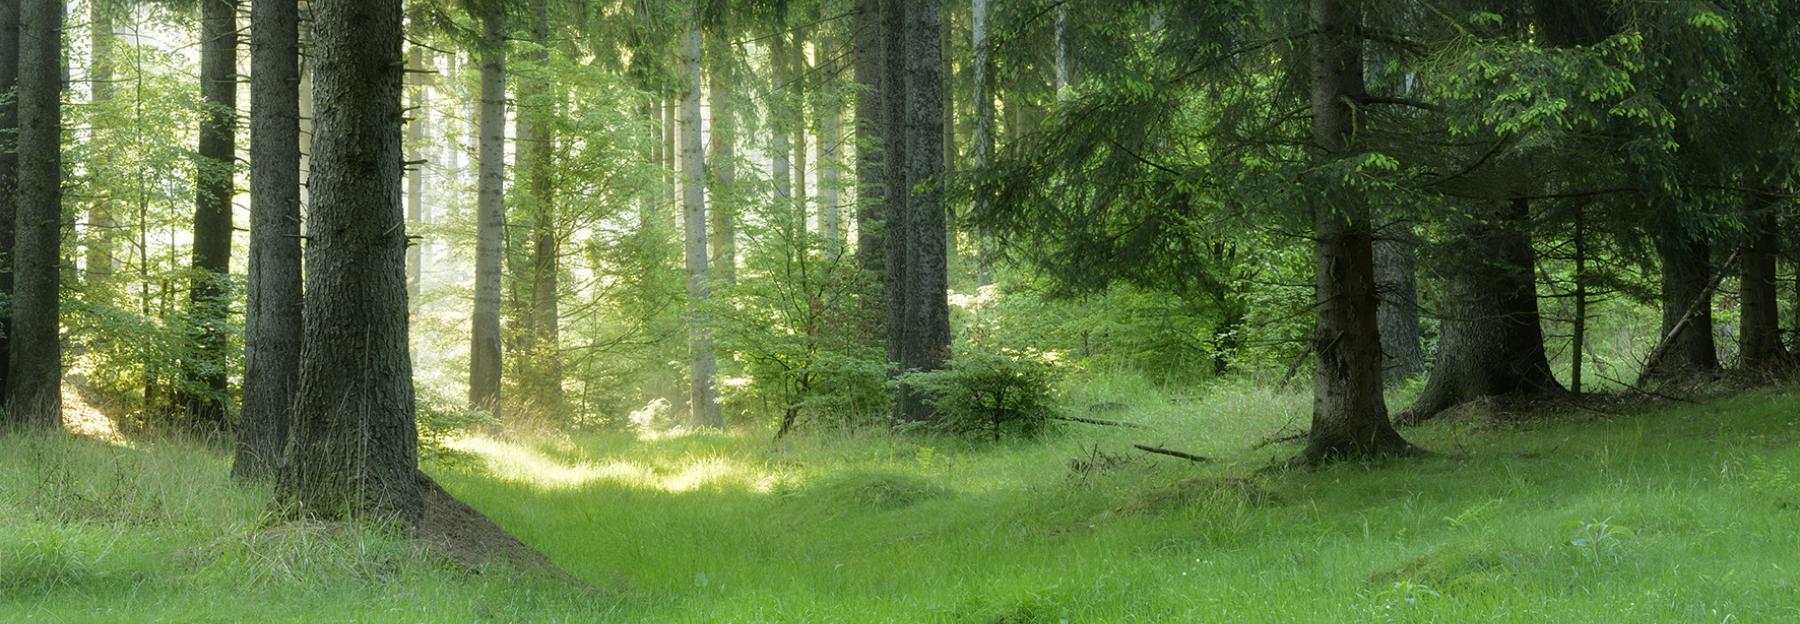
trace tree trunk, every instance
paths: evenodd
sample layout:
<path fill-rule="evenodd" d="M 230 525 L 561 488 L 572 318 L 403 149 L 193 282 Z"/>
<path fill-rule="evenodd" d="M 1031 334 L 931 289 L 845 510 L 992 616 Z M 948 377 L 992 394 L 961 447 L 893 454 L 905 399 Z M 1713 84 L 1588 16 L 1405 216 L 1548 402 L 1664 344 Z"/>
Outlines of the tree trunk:
<path fill-rule="evenodd" d="M 114 6 L 112 0 L 89 0 L 91 52 L 90 84 L 92 105 L 102 110 L 113 101 L 116 89 L 113 84 L 115 78 L 113 44 L 114 22 L 113 18 Z M 101 193 L 92 200 L 87 215 L 88 230 L 85 274 L 91 279 L 106 280 L 115 273 L 113 238 L 114 219 L 110 196 Z M 90 131 L 97 139 L 102 133 L 111 132 L 108 128 L 94 127 Z"/>
<path fill-rule="evenodd" d="M 883 123 L 881 140 L 884 178 L 883 227 L 886 260 L 882 275 L 883 325 L 886 330 L 886 349 L 889 362 L 898 365 L 904 362 L 902 349 L 911 331 L 907 316 L 909 239 L 911 235 L 909 204 L 912 200 L 908 179 L 909 127 L 908 55 L 917 52 L 907 41 L 908 13 L 916 10 L 908 0 L 884 0 L 882 5 L 883 59 L 882 81 Z M 904 413 L 896 411 L 896 417 L 903 417 Z"/>
<path fill-rule="evenodd" d="M 1378 327 L 1378 298 L 1374 275 L 1370 208 L 1353 192 L 1331 193 L 1326 191 L 1335 181 L 1320 178 L 1311 184 L 1315 190 L 1311 208 L 1314 225 L 1317 325 L 1314 350 L 1318 359 L 1315 375 L 1314 409 L 1308 443 L 1296 462 L 1315 464 L 1343 458 L 1357 458 L 1410 452 L 1413 448 L 1391 427 L 1386 410 L 1381 372 L 1382 355 Z M 1311 91 L 1313 158 L 1322 164 L 1349 156 L 1358 129 L 1352 103 L 1364 95 L 1359 0 L 1310 0 L 1312 26 Z"/>
<path fill-rule="evenodd" d="M 536 46 L 526 57 L 538 69 L 521 82 L 528 92 L 517 98 L 519 114 L 518 163 L 527 178 L 529 211 L 532 216 L 530 329 L 527 339 L 523 384 L 527 386 L 538 409 L 549 414 L 558 414 L 563 409 L 562 368 L 560 360 L 558 291 L 560 246 L 551 165 L 555 156 L 551 121 L 554 99 L 551 94 L 554 87 L 545 76 L 549 69 L 549 33 L 547 0 L 531 0 L 529 34 Z"/>
<path fill-rule="evenodd" d="M 1069 22 L 1068 2 L 1064 2 L 1057 5 L 1055 16 L 1054 33 L 1054 87 L 1056 98 L 1060 101 L 1068 97 L 1072 62 L 1071 55 L 1071 36 Z"/>
<path fill-rule="evenodd" d="M 740 197 L 736 190 L 736 122 L 733 103 L 733 76 L 730 70 L 732 49 L 725 36 L 714 36 L 712 45 L 709 100 L 712 111 L 712 124 L 709 160 L 712 186 L 711 227 L 711 268 L 714 281 L 725 286 L 735 285 L 736 279 L 736 214 Z"/>
<path fill-rule="evenodd" d="M 1740 254 L 1741 270 L 1740 286 L 1741 314 L 1739 340 L 1740 368 L 1747 370 L 1769 370 L 1788 363 L 1788 355 L 1781 341 L 1777 297 L 1777 276 L 1776 263 L 1780 248 L 1779 234 L 1770 196 L 1760 191 L 1747 194 L 1742 210 L 1748 243 Z"/>
<path fill-rule="evenodd" d="M 11 301 L 14 296 L 15 232 L 18 203 L 18 184 L 19 162 L 17 158 L 19 122 L 18 102 L 16 98 L 0 97 L 0 298 Z M 20 31 L 19 0 L 0 0 L 0 94 L 15 93 L 19 83 Z M 5 415 L 9 381 L 10 344 L 14 333 L 13 314 L 9 309 L 0 306 L 0 417 Z"/>
<path fill-rule="evenodd" d="M 279 468 L 290 424 L 289 412 L 299 368 L 303 313 L 300 226 L 298 0 L 252 0 L 251 229 L 246 310 L 243 403 L 232 476 L 247 480 L 273 480 Z"/>
<path fill-rule="evenodd" d="M 838 56 L 841 50 L 841 38 L 835 30 L 828 29 L 816 40 L 815 47 L 822 84 L 815 104 L 816 142 L 818 152 L 819 230 L 833 254 L 839 252 L 843 238 L 841 219 L 840 180 L 841 158 L 841 91 L 838 75 Z"/>
<path fill-rule="evenodd" d="M 1381 298 L 1378 307 L 1378 324 L 1382 344 L 1384 377 L 1390 381 L 1404 380 L 1426 371 L 1421 342 L 1420 321 L 1418 308 L 1414 241 L 1410 226 L 1400 223 L 1388 223 L 1373 245 L 1377 290 Z"/>
<path fill-rule="evenodd" d="M 683 117 L 682 140 L 685 255 L 689 292 L 690 402 L 692 422 L 697 426 L 723 428 L 724 424 L 718 403 L 714 379 L 716 375 L 716 362 L 706 306 L 710 287 L 709 282 L 707 222 L 704 188 L 704 160 L 701 117 L 702 73 L 701 34 L 697 26 L 685 36 L 683 52 Z"/>
<path fill-rule="evenodd" d="M 883 0 L 856 0 L 853 29 L 853 57 L 855 77 L 861 88 L 856 98 L 854 129 L 856 149 L 855 175 L 857 182 L 856 228 L 857 232 L 857 266 L 879 280 L 886 265 L 887 249 L 884 237 L 884 201 L 887 179 L 883 142 L 887 108 L 884 97 L 886 63 L 883 6 Z"/>
<path fill-rule="evenodd" d="M 424 78 L 427 66 L 426 47 L 411 44 L 408 54 L 409 81 L 412 85 L 406 131 L 406 146 L 408 166 L 406 173 L 406 218 L 410 228 L 416 230 L 423 219 L 425 158 L 424 153 L 428 120 L 428 87 Z M 422 247 L 414 243 L 407 249 L 407 285 L 409 302 L 417 306 L 422 280 Z"/>
<path fill-rule="evenodd" d="M 14 280 L 10 361 L 5 416 L 16 426 L 56 430 L 61 425 L 61 346 L 58 333 L 61 243 L 61 116 L 63 2 L 49 0 L 25 0 L 18 4 L 17 151 L 16 239 L 13 258 Z"/>
<path fill-rule="evenodd" d="M 793 209 L 793 190 L 791 130 L 790 85 L 795 79 L 791 75 L 791 61 L 784 35 L 777 32 L 771 41 L 769 64 L 772 83 L 768 105 L 768 119 L 770 135 L 770 175 L 774 188 L 775 214 L 786 214 Z M 802 220 L 796 226 L 803 230 L 805 225 Z"/>
<path fill-rule="evenodd" d="M 229 311 L 228 277 L 232 237 L 232 201 L 234 191 L 236 104 L 237 0 L 202 0 L 201 58 L 201 95 L 208 109 L 199 129 L 192 259 L 194 273 L 190 290 L 192 331 L 200 361 L 188 363 L 188 381 L 205 387 L 189 393 L 182 399 L 192 424 L 206 431 L 223 431 L 227 422 L 226 317 Z"/>
<path fill-rule="evenodd" d="M 953 27 L 950 15 L 941 13 L 940 28 L 941 70 L 943 90 L 942 107 L 941 141 L 943 178 L 947 180 L 956 169 L 957 161 L 956 136 L 956 101 L 954 74 L 951 56 L 954 51 L 952 32 Z M 958 265 L 958 236 L 955 220 L 954 207 L 946 202 L 944 206 L 945 212 L 946 267 Z"/>
<path fill-rule="evenodd" d="M 1654 361 L 1647 363 L 1646 376 L 1655 379 L 1664 379 L 1683 374 L 1716 371 L 1719 366 L 1716 351 L 1711 304 L 1712 294 L 1707 286 L 1712 276 L 1710 243 L 1703 238 L 1694 238 L 1680 222 L 1673 208 L 1661 209 L 1654 236 L 1656 249 L 1661 262 L 1662 284 L 1661 297 L 1662 323 L 1659 335 L 1670 343 Z"/>
<path fill-rule="evenodd" d="M 906 217 L 902 228 L 890 222 L 889 231 L 904 230 L 904 312 L 902 316 L 906 331 L 898 336 L 901 371 L 927 371 L 941 368 L 950 355 L 950 336 L 947 290 L 947 223 L 942 184 L 945 162 L 943 157 L 944 89 L 941 0 L 911 2 L 904 14 L 904 88 L 894 92 L 904 94 L 905 191 L 910 191 L 905 207 Z M 925 394 L 902 384 L 897 395 L 897 418 L 902 421 L 918 421 L 936 418 Z M 891 325 L 890 340 L 896 337 Z"/>
<path fill-rule="evenodd" d="M 502 355 L 500 313 L 502 256 L 506 222 L 504 199 L 505 171 L 505 13 L 498 4 L 492 4 L 489 12 L 481 17 L 482 27 L 478 153 L 477 230 L 473 319 L 471 330 L 470 405 L 500 417 Z"/>
<path fill-rule="evenodd" d="M 1529 203 L 1525 200 L 1486 203 L 1452 219 L 1454 236 L 1440 265 L 1448 280 L 1444 287 L 1442 328 L 1437 361 L 1419 399 L 1396 419 L 1405 423 L 1422 422 L 1455 405 L 1488 396 L 1563 392 L 1546 357 L 1537 300 L 1534 253 L 1529 235 Z"/>
<path fill-rule="evenodd" d="M 987 0 L 972 0 L 972 38 L 974 83 L 975 131 L 972 159 L 974 167 L 979 170 L 987 166 L 994 151 L 995 127 L 991 59 L 987 35 Z M 986 225 L 977 234 L 977 280 L 979 286 L 985 287 L 993 284 L 991 233 Z M 976 195 L 973 208 L 976 215 L 986 215 L 992 208 L 992 200 L 984 195 Z"/>
<path fill-rule="evenodd" d="M 792 163 L 794 208 L 797 225 L 802 232 L 807 231 L 810 212 L 808 184 L 808 153 L 807 92 L 806 85 L 810 77 L 805 54 L 805 32 L 803 28 L 795 28 L 794 39 L 788 49 L 790 56 L 790 75 L 789 86 L 793 100 L 793 116 L 790 131 L 793 137 L 792 144 L 794 155 Z"/>
<path fill-rule="evenodd" d="M 277 482 L 277 500 L 288 512 L 304 517 L 369 519 L 415 530 L 423 514 L 423 498 L 417 475 L 417 440 L 408 336 L 405 259 L 407 243 L 402 201 L 402 13 L 400 0 L 313 0 L 317 111 L 305 256 L 307 301 L 304 317 L 304 345 L 294 407 L 290 455 Z"/>

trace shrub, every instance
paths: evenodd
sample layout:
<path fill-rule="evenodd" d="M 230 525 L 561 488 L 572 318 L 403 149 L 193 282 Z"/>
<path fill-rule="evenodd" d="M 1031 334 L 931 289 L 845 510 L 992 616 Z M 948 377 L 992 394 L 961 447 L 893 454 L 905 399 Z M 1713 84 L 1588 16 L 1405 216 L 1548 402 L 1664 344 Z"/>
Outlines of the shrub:
<path fill-rule="evenodd" d="M 1006 433 L 1030 437 L 1044 431 L 1056 415 L 1056 384 L 1061 372 L 1053 355 L 1041 352 L 1004 350 L 997 352 L 973 351 L 957 354 L 941 370 L 903 374 L 898 382 L 922 391 L 939 415 L 933 427 L 961 435 L 986 435 L 997 441 Z"/>

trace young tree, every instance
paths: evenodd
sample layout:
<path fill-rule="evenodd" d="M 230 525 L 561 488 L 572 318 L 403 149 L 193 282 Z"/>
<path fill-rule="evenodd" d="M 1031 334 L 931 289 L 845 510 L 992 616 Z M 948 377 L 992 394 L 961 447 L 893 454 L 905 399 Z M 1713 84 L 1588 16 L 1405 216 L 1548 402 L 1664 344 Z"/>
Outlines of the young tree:
<path fill-rule="evenodd" d="M 417 440 L 408 335 L 405 261 L 407 242 L 402 201 L 402 13 L 400 0 L 313 0 L 316 108 L 307 227 L 304 344 L 294 407 L 290 455 L 276 486 L 278 499 L 290 512 L 309 517 L 374 519 L 412 529 L 423 515 L 423 496 L 417 469 Z"/>
<path fill-rule="evenodd" d="M 704 182 L 705 167 L 702 140 L 701 98 L 703 90 L 701 32 L 696 26 L 684 36 L 682 66 L 682 157 L 685 254 L 689 297 L 690 403 L 692 421 L 696 426 L 724 428 L 715 382 L 717 367 L 706 309 L 710 288 L 709 282 L 707 224 Z"/>
<path fill-rule="evenodd" d="M 62 211 L 61 120 L 63 3 L 59 0 L 18 0 L 17 152 L 16 239 L 13 255 L 14 286 L 8 376 L 6 380 L 6 417 L 16 425 L 47 429 L 61 426 L 62 347 L 59 337 L 60 309 L 59 303 Z"/>
<path fill-rule="evenodd" d="M 234 477 L 251 480 L 273 479 L 287 442 L 292 401 L 299 370 L 303 322 L 300 229 L 299 16 L 297 0 L 251 0 L 252 75 L 251 112 L 251 236 L 248 267 L 248 296 L 246 308 L 243 398 L 233 471 Z"/>
<path fill-rule="evenodd" d="M 469 405 L 500 417 L 502 355 L 500 318 L 501 270 L 506 220 L 504 200 L 505 170 L 505 4 L 500 0 L 470 0 L 482 25 L 480 53 L 480 98 L 478 128 L 477 240 L 473 314 L 472 318 Z"/>

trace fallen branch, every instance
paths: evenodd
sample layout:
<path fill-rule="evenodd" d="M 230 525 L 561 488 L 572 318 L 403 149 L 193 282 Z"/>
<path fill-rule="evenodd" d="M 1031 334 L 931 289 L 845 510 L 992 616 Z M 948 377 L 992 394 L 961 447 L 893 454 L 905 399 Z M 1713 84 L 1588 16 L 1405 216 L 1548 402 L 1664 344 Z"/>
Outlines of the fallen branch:
<path fill-rule="evenodd" d="M 1096 425 L 1121 427 L 1139 429 L 1144 429 L 1148 427 L 1137 423 L 1071 416 L 1054 415 L 1049 417 L 1058 420 L 1077 422 Z"/>
<path fill-rule="evenodd" d="M 1740 254 L 1741 249 L 1733 251 L 1716 272 L 1708 284 L 1688 307 L 1666 335 L 1662 336 L 1650 354 L 1642 371 L 1632 389 L 1641 391 L 1656 374 L 1664 353 L 1687 326 L 1690 320 L 1694 317 L 1702 303 L 1708 302 Z"/>
<path fill-rule="evenodd" d="M 1250 450 L 1259 450 L 1275 444 L 1297 441 L 1307 439 L 1310 434 L 1310 431 L 1301 431 L 1296 433 L 1285 435 L 1278 434 L 1263 440 L 1252 446 Z"/>
<path fill-rule="evenodd" d="M 1139 450 L 1146 452 L 1180 458 L 1195 462 L 1207 462 L 1212 461 L 1208 458 L 1180 451 L 1150 446 L 1142 444 L 1134 444 L 1133 447 Z"/>

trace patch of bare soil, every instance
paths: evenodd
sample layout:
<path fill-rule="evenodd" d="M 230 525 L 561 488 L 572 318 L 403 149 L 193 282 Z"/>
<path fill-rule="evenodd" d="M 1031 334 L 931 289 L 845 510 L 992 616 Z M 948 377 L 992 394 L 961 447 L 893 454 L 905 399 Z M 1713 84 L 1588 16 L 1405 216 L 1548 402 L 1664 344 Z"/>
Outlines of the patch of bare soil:
<path fill-rule="evenodd" d="M 524 571 L 544 573 L 576 585 L 587 585 L 556 565 L 539 551 L 524 543 L 475 509 L 453 497 L 431 478 L 421 472 L 419 477 L 425 498 L 425 510 L 418 537 L 434 551 L 472 572 L 478 572 L 481 566 L 491 563 L 502 563 Z"/>

